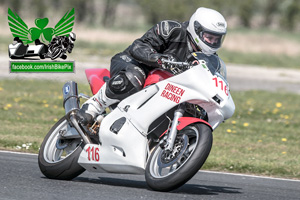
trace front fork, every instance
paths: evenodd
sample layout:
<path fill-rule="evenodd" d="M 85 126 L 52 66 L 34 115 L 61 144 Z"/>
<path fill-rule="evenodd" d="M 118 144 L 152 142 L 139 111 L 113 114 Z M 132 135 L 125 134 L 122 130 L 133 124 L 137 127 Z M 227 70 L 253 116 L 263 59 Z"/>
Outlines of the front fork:
<path fill-rule="evenodd" d="M 91 144 L 92 142 L 89 136 L 83 132 L 78 123 L 75 117 L 75 113 L 71 113 L 69 116 L 69 118 L 73 126 L 77 131 L 83 140 L 85 144 Z"/>
<path fill-rule="evenodd" d="M 166 139 L 163 139 L 161 142 L 161 147 L 162 145 L 164 149 L 168 151 L 172 151 L 173 149 L 175 140 L 177 135 L 177 131 L 178 121 L 183 115 L 185 111 L 185 105 L 183 104 L 181 104 L 177 110 L 175 110 L 171 128 L 170 129 L 169 133 Z"/>

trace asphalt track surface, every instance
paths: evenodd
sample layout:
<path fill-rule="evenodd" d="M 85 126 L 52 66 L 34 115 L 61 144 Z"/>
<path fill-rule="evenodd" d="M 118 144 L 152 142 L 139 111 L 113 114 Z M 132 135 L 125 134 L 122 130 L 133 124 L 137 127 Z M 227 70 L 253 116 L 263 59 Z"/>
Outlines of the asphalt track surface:
<path fill-rule="evenodd" d="M 231 174 L 202 171 L 198 172 L 192 179 L 183 186 L 174 191 L 166 193 L 152 191 L 147 186 L 144 176 L 140 175 L 107 174 L 91 173 L 86 171 L 78 177 L 70 181 L 53 180 L 45 178 L 38 168 L 37 154 L 26 154 L 0 151 L 0 200 L 30 200 L 41 199 L 45 200 L 64 199 L 81 200 L 86 199 L 119 200 L 161 200 L 191 199 L 204 200 L 208 199 L 249 200 L 293 200 L 300 199 L 300 180 L 277 179 L 236 174 Z"/>

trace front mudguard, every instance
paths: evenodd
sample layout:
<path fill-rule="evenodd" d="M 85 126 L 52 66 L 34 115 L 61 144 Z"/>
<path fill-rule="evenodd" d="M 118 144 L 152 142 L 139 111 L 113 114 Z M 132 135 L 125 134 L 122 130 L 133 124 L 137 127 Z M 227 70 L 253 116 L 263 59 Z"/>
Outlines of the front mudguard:
<path fill-rule="evenodd" d="M 179 131 L 191 124 L 196 123 L 202 123 L 208 125 L 211 129 L 213 132 L 213 129 L 211 125 L 206 121 L 202 119 L 191 117 L 182 117 L 178 119 L 179 123 L 178 122 L 177 130 Z M 168 130 L 167 130 L 159 137 L 161 138 L 166 134 Z"/>
<path fill-rule="evenodd" d="M 179 123 L 177 127 L 177 130 L 181 130 L 187 126 L 194 123 L 202 123 L 207 125 L 213 130 L 210 124 L 206 121 L 202 119 L 191 117 L 182 117 L 178 119 Z"/>

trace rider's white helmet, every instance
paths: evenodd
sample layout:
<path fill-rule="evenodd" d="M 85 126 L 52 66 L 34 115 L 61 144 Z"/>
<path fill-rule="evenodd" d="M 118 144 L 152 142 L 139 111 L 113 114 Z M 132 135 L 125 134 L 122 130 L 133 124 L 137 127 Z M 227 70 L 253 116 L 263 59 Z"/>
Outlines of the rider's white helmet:
<path fill-rule="evenodd" d="M 76 34 L 72 32 L 70 32 L 69 35 L 69 40 L 71 43 L 75 43 L 74 42 L 76 39 Z"/>
<path fill-rule="evenodd" d="M 214 10 L 207 8 L 201 7 L 190 17 L 189 24 L 187 30 L 191 37 L 192 42 L 204 53 L 208 55 L 214 54 L 221 46 L 226 34 L 227 23 L 223 16 L 218 12 Z M 213 38 L 213 42 L 208 40 L 207 37 Z"/>

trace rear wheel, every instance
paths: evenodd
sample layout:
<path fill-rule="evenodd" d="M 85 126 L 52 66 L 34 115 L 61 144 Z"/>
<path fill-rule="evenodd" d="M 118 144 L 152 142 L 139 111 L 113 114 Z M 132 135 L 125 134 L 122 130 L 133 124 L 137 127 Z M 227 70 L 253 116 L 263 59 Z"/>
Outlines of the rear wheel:
<path fill-rule="evenodd" d="M 163 149 L 158 145 L 156 147 L 153 151 L 148 161 L 146 168 L 146 181 L 149 187 L 154 190 L 161 191 L 168 191 L 173 190 L 179 187 L 185 183 L 193 177 L 198 171 L 202 166 L 206 160 L 210 152 L 212 145 L 212 131 L 210 127 L 205 124 L 197 123 L 198 124 L 193 124 L 186 127 L 183 130 L 179 131 L 177 137 L 175 141 L 174 147 L 172 152 L 167 151 Z"/>
<path fill-rule="evenodd" d="M 84 146 L 83 142 L 80 138 L 68 139 L 64 139 L 59 135 L 64 131 L 66 131 L 69 125 L 68 121 L 67 121 L 66 117 L 63 117 L 53 126 L 46 136 L 40 148 L 38 159 L 39 166 L 42 173 L 47 177 L 53 179 L 59 179 L 68 180 L 72 179 L 76 177 L 86 170 L 80 166 L 77 161 L 82 150 Z"/>

